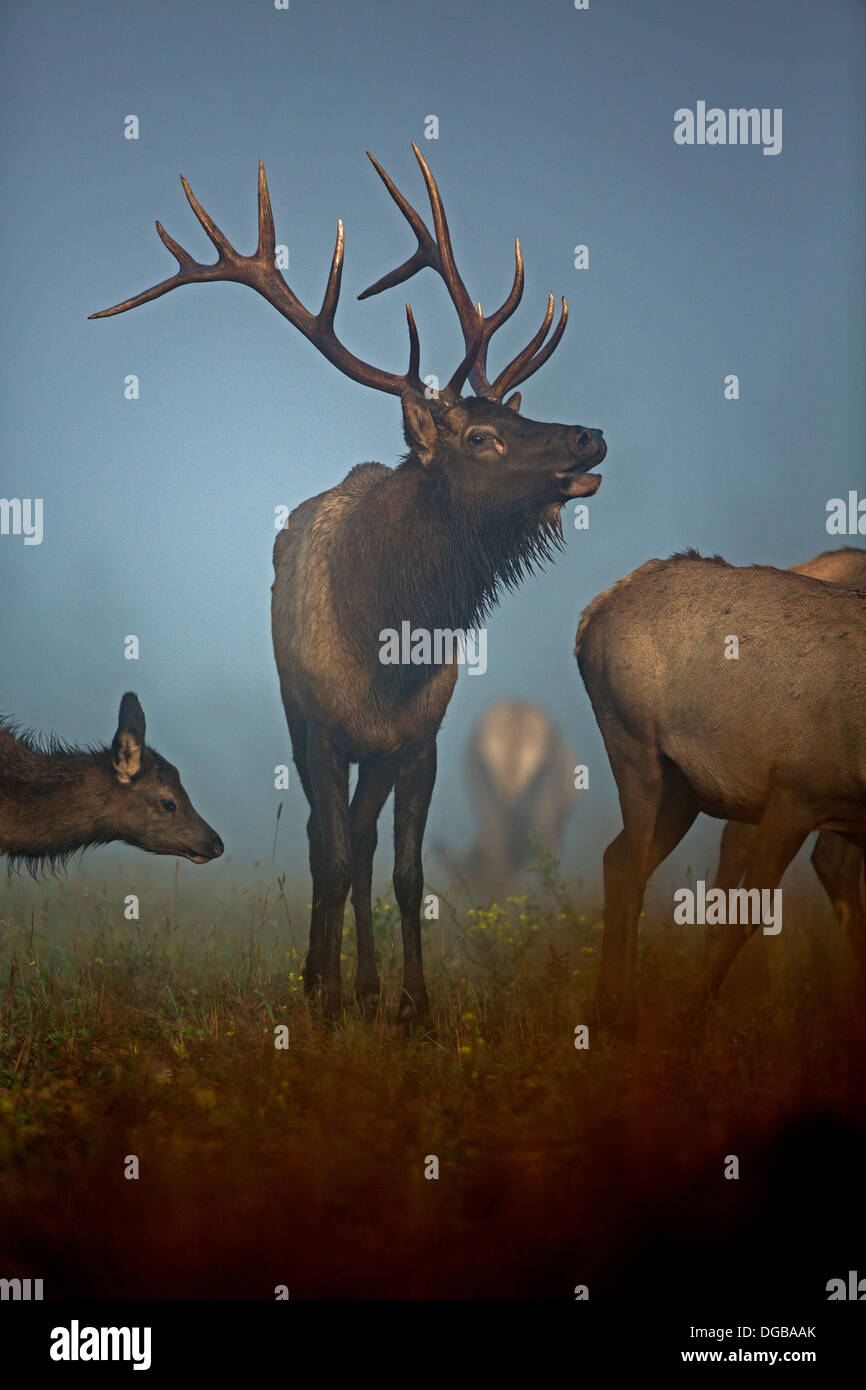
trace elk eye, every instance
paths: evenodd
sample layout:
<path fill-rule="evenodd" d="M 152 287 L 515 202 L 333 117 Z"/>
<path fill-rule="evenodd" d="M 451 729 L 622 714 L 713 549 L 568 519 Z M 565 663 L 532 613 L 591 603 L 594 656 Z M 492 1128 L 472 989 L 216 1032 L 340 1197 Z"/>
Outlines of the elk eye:
<path fill-rule="evenodd" d="M 162 798 L 160 801 L 161 808 L 165 810 L 166 812 L 174 814 L 176 810 L 176 804 L 171 798 Z"/>
<path fill-rule="evenodd" d="M 468 442 L 474 446 L 479 447 L 488 442 L 488 438 L 486 434 L 478 431 L 473 431 L 468 437 Z"/>

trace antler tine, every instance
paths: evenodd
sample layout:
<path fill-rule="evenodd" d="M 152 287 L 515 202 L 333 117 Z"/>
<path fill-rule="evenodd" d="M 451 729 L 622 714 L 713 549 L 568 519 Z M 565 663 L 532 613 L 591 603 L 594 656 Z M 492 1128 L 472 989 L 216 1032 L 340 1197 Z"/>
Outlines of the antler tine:
<path fill-rule="evenodd" d="M 203 270 L 185 250 L 172 239 L 157 219 L 156 229 L 163 243 L 179 263 L 179 271 L 174 275 L 143 292 L 105 310 L 96 312 L 88 316 L 89 319 L 105 318 L 122 313 L 158 298 L 180 285 L 193 282 L 193 275 L 183 273 L 187 271 L 198 271 Z"/>
<path fill-rule="evenodd" d="M 225 273 L 226 266 L 234 266 L 242 260 L 257 260 L 263 252 L 262 237 L 266 232 L 268 217 L 273 231 L 273 222 L 263 164 L 259 160 L 259 215 L 260 229 L 259 246 L 255 258 L 242 258 L 196 199 L 185 176 L 180 175 L 180 180 L 190 206 L 218 253 L 218 260 L 210 265 L 199 264 L 187 251 L 166 232 L 160 221 L 156 221 L 156 230 L 162 242 L 178 262 L 179 268 L 175 275 L 147 290 L 108 309 L 89 315 L 91 319 L 113 316 L 152 301 L 180 285 L 220 279 L 239 278 Z"/>
<path fill-rule="evenodd" d="M 434 177 L 418 146 L 412 141 L 412 148 L 423 174 L 433 217 L 435 239 L 416 210 L 399 190 L 372 154 L 367 154 L 390 194 L 415 234 L 418 245 L 412 256 L 361 293 L 357 298 L 364 299 L 403 282 L 425 267 L 433 268 L 442 278 L 458 313 L 468 356 L 473 357 L 468 377 L 477 394 L 500 401 L 506 390 L 534 373 L 546 361 L 560 341 L 567 319 L 567 305 L 550 340 L 542 351 L 538 352 L 552 320 L 552 295 L 543 329 L 491 384 L 487 376 L 487 351 L 492 336 L 514 312 L 522 298 L 524 287 L 524 268 L 519 239 L 515 238 L 515 268 L 512 286 L 503 304 L 487 318 L 482 319 L 480 344 L 473 356 L 470 351 L 476 329 L 475 314 L 469 294 L 456 266 L 444 205 Z"/>
<path fill-rule="evenodd" d="M 502 383 L 502 390 L 509 384 L 512 373 L 516 373 L 525 363 L 529 361 L 544 341 L 552 321 L 554 310 L 554 297 L 551 291 L 548 296 L 548 300 L 545 315 L 539 328 L 534 336 L 526 346 L 499 375 L 496 384 Z"/>
<path fill-rule="evenodd" d="M 486 394 L 494 394 L 493 387 L 487 382 L 487 350 L 491 337 L 514 312 L 522 298 L 524 287 L 524 268 L 519 238 L 515 238 L 515 271 L 511 289 L 503 304 L 484 321 L 483 338 L 476 365 L 476 371 L 485 384 Z"/>
<path fill-rule="evenodd" d="M 393 200 L 406 218 L 416 237 L 417 249 L 407 260 L 362 292 L 357 298 L 364 299 L 403 282 L 425 267 L 433 268 L 444 281 L 458 314 L 467 354 L 473 346 L 476 329 L 476 313 L 470 296 L 456 266 L 448 226 L 440 193 L 430 169 L 416 144 L 412 141 L 412 148 L 424 176 L 434 221 L 435 239 L 419 214 L 400 191 L 373 155 L 368 152 L 368 156 Z M 472 355 L 471 381 L 474 388 L 481 394 L 489 394 L 490 386 L 479 363 L 479 357 L 484 347 L 484 329 L 482 325 L 482 343 Z"/>
<path fill-rule="evenodd" d="M 210 266 L 200 264 L 177 242 L 165 230 L 157 219 L 156 229 L 161 240 L 178 262 L 179 269 L 175 275 L 138 295 L 108 309 L 89 315 L 91 319 L 113 316 L 155 299 L 182 284 L 234 277 L 224 275 L 225 267 L 235 264 L 241 259 L 235 249 L 198 201 L 185 177 L 180 174 L 180 180 L 189 203 L 200 224 L 217 251 L 219 259 Z M 262 214 L 261 189 L 264 171 L 260 160 L 260 230 Z M 268 213 L 270 206 L 265 181 L 264 192 Z"/>
<path fill-rule="evenodd" d="M 433 216 L 440 269 L 465 328 L 470 327 L 475 311 L 471 298 L 457 268 L 443 203 L 436 182 L 422 153 L 413 140 L 412 148 L 421 169 L 425 182 Z"/>
<path fill-rule="evenodd" d="M 403 282 L 426 266 L 441 272 L 441 261 L 438 249 L 423 220 L 393 182 L 387 173 L 371 153 L 367 150 L 367 155 L 394 201 L 409 223 L 417 238 L 418 247 L 415 253 L 394 270 L 382 277 L 356 297 L 360 300 L 365 299 Z"/>
<path fill-rule="evenodd" d="M 502 305 L 485 320 L 488 337 L 500 327 L 514 312 L 522 298 L 524 287 L 524 267 L 519 238 L 515 237 L 515 270 L 511 290 Z"/>
<path fill-rule="evenodd" d="M 553 317 L 554 296 L 550 292 L 547 311 L 542 325 L 531 342 L 499 375 L 493 385 L 492 390 L 495 398 L 501 399 L 507 391 L 511 390 L 536 372 L 549 358 L 561 340 L 568 320 L 568 306 L 565 297 L 562 298 L 562 305 L 559 319 L 551 337 L 541 350 L 537 351 L 546 335 Z"/>
<path fill-rule="evenodd" d="M 507 386 L 503 389 L 511 389 L 515 386 L 520 384 L 536 372 L 549 358 L 560 342 L 568 322 L 569 312 L 567 300 L 562 296 L 560 316 L 555 329 L 549 340 L 537 355 L 526 366 L 519 374 L 514 375 L 510 374 Z"/>
<path fill-rule="evenodd" d="M 158 219 L 155 224 L 159 236 L 166 247 L 177 260 L 180 267 L 194 267 L 196 263 L 190 254 L 166 232 Z"/>
<path fill-rule="evenodd" d="M 341 284 L 345 241 L 342 221 L 338 222 L 337 238 L 321 308 L 316 316 L 305 308 L 275 265 L 276 238 L 272 208 L 263 161 L 258 162 L 258 245 L 252 257 L 239 254 L 195 197 L 186 179 L 180 176 L 184 191 L 197 219 L 217 251 L 218 260 L 209 266 L 199 263 L 156 222 L 159 238 L 179 263 L 175 275 L 136 296 L 90 316 L 95 319 L 116 315 L 155 299 L 181 285 L 225 280 L 241 283 L 257 291 L 292 324 L 339 370 L 359 383 L 399 396 L 409 386 L 423 388 L 419 374 L 420 350 L 417 332 L 409 310 L 410 362 L 407 374 L 389 373 L 359 359 L 340 342 L 333 328 Z"/>
<path fill-rule="evenodd" d="M 235 249 L 195 197 L 188 182 L 184 176 L 180 174 L 180 179 L 187 199 L 197 219 L 208 237 L 217 250 L 220 261 L 236 259 L 238 255 Z"/>
<path fill-rule="evenodd" d="M 258 166 L 258 212 L 259 234 L 256 258 L 266 258 L 273 262 L 276 245 L 275 228 L 272 208 L 263 160 L 259 157 Z"/>
<path fill-rule="evenodd" d="M 317 319 L 321 325 L 327 325 L 328 329 L 332 329 L 341 286 L 344 255 L 344 232 L 342 220 L 338 218 L 338 226 L 336 242 L 326 287 L 321 307 Z"/>
<path fill-rule="evenodd" d="M 473 311 L 475 321 L 473 330 L 468 340 L 465 356 L 440 395 L 447 401 L 459 399 L 463 385 L 472 372 L 484 342 L 484 320 L 480 303 Z"/>
<path fill-rule="evenodd" d="M 424 384 L 420 377 L 420 345 L 419 338 L 410 304 L 405 305 L 410 341 L 410 352 L 409 363 L 406 375 L 406 384 L 420 391 L 424 391 Z"/>

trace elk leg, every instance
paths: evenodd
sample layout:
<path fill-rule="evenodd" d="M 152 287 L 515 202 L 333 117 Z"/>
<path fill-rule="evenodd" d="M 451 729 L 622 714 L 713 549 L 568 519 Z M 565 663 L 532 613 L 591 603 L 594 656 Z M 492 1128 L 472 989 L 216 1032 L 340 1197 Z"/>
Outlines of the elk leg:
<path fill-rule="evenodd" d="M 309 848 L 309 862 L 312 881 L 312 902 L 308 953 L 305 962 L 303 974 L 305 994 L 309 994 L 319 987 L 324 966 L 325 952 L 324 857 L 321 834 L 315 812 L 311 809 L 306 828 Z"/>
<path fill-rule="evenodd" d="M 866 918 L 861 897 L 860 883 L 864 864 L 864 853 L 858 846 L 833 832 L 821 831 L 818 836 L 811 858 L 813 866 L 831 902 L 836 916 L 845 932 L 860 970 L 866 978 Z"/>
<path fill-rule="evenodd" d="M 287 717 L 294 759 L 310 809 L 310 813 L 306 827 L 309 851 L 309 864 L 312 881 L 312 902 L 308 952 L 305 962 L 303 976 L 305 993 L 310 995 L 319 985 L 324 962 L 324 909 L 323 888 L 324 858 L 320 831 L 314 807 L 312 788 L 307 763 L 307 730 L 305 721 L 287 713 Z"/>
<path fill-rule="evenodd" d="M 739 886 L 745 872 L 755 833 L 754 827 L 748 824 L 729 820 L 725 825 L 721 840 L 719 861 L 712 887 L 726 891 Z"/>
<path fill-rule="evenodd" d="M 636 855 L 636 841 L 624 828 L 605 851 L 603 859 L 604 894 L 604 929 L 597 994 L 598 1015 L 601 1027 L 632 1036 L 636 1022 L 636 1005 L 632 974 L 635 969 L 636 932 L 632 932 L 632 921 L 637 922 L 643 894 L 633 867 Z"/>
<path fill-rule="evenodd" d="M 348 804 L 348 760 L 338 753 L 326 731 L 308 727 L 307 748 L 307 764 L 315 817 L 319 830 L 322 854 L 321 875 L 321 901 L 323 909 L 323 924 L 321 948 L 321 980 L 323 1009 L 327 1018 L 338 1019 L 342 1006 L 340 961 L 345 903 L 351 882 Z"/>
<path fill-rule="evenodd" d="M 352 899 L 356 926 L 357 960 L 355 995 L 364 1015 L 375 1014 L 380 988 L 380 983 L 376 967 L 373 937 L 371 903 L 372 866 L 377 840 L 377 820 L 394 783 L 394 769 L 386 762 L 371 760 L 360 764 L 358 781 L 350 808 Z"/>
<path fill-rule="evenodd" d="M 398 1020 L 425 1025 L 429 1023 L 430 1013 L 423 971 L 420 914 L 423 892 L 422 842 L 436 775 L 436 742 L 431 740 L 422 745 L 401 764 L 395 782 L 395 838 L 394 892 L 400 909 L 404 959 L 404 975 Z"/>
<path fill-rule="evenodd" d="M 801 817 L 781 797 L 770 801 L 756 829 L 743 879 L 743 889 L 775 890 L 789 864 L 801 847 L 813 826 L 807 818 Z M 713 941 L 708 953 L 701 983 L 701 995 L 704 1001 L 716 995 L 737 954 L 760 923 L 747 923 L 724 927 Z"/>
<path fill-rule="evenodd" d="M 621 768 L 617 779 L 624 821 L 623 832 L 608 846 L 604 856 L 605 925 L 598 990 L 599 1019 L 602 1025 L 632 1038 L 636 1027 L 637 928 L 646 885 L 655 868 L 672 852 L 694 822 L 699 811 L 692 792 L 676 765 L 664 759 L 651 771 L 637 763 L 624 772 Z"/>
<path fill-rule="evenodd" d="M 724 827 L 721 840 L 719 862 L 712 886 L 727 893 L 730 889 L 739 887 L 743 879 L 756 836 L 756 827 L 747 823 L 728 821 Z M 703 946 L 704 961 L 708 961 L 721 944 L 728 929 L 722 925 L 711 925 L 706 928 Z"/>

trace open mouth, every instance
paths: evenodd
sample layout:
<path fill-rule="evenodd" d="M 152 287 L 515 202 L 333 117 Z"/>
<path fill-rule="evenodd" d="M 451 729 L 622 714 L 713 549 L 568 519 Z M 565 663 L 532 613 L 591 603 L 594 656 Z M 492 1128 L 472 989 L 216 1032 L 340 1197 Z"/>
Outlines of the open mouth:
<path fill-rule="evenodd" d="M 211 862 L 211 856 L 195 855 L 191 853 L 186 853 L 182 856 L 194 864 L 205 864 Z"/>
<path fill-rule="evenodd" d="M 596 494 L 602 480 L 601 476 L 587 471 L 603 461 L 608 449 L 603 439 L 589 457 L 576 462 L 569 467 L 558 471 L 554 474 L 563 498 L 587 497 Z"/>

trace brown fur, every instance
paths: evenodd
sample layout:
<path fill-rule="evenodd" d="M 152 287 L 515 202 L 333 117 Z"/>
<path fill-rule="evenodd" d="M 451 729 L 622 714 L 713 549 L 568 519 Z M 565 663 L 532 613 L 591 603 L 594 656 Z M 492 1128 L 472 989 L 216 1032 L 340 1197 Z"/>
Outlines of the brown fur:
<path fill-rule="evenodd" d="M 122 701 L 117 733 L 111 747 L 74 748 L 53 737 L 43 741 L 7 721 L 0 721 L 0 852 L 8 855 L 11 866 L 36 871 L 61 868 L 72 854 L 87 847 L 120 840 L 154 853 L 181 855 L 202 862 L 220 855 L 223 847 L 215 833 L 196 813 L 181 783 L 177 769 L 144 743 L 144 717 L 136 697 L 129 692 Z M 163 801 L 173 805 L 174 811 L 166 810 Z"/>
<path fill-rule="evenodd" d="M 863 970 L 866 975 L 866 913 L 861 892 L 861 880 L 863 876 L 864 855 L 858 846 L 832 831 L 822 830 L 818 835 L 812 854 L 812 863 Z M 866 591 L 866 548 L 842 547 L 836 550 L 827 551 L 802 564 L 792 567 L 790 571 L 859 591 Z M 752 825 L 730 821 L 723 831 L 720 858 L 713 886 L 727 889 L 740 886 L 754 843 L 756 831 Z"/>
<path fill-rule="evenodd" d="M 811 829 L 835 830 L 866 847 L 866 595 L 802 575 L 758 566 L 738 568 L 688 555 L 650 562 L 594 601 L 582 616 L 576 649 L 579 667 L 601 729 L 619 791 L 625 829 L 605 852 L 605 933 L 599 988 L 601 1020 L 630 1032 L 635 1028 L 636 925 L 648 876 L 676 846 L 699 812 L 758 826 L 743 878 L 745 887 L 773 889 Z M 743 938 L 728 930 L 707 965 L 703 988 L 710 994 L 717 990 Z M 739 660 L 725 660 L 724 645 L 727 635 L 739 637 Z"/>
<path fill-rule="evenodd" d="M 574 777 L 575 753 L 549 716 L 537 706 L 525 701 L 501 701 L 489 707 L 471 734 L 466 756 L 466 775 L 479 823 L 479 838 L 460 868 L 475 894 L 500 894 L 516 887 L 530 863 L 534 841 L 541 852 L 560 855 L 564 828 L 575 803 Z"/>
<path fill-rule="evenodd" d="M 341 485 L 299 506 L 276 544 L 272 611 L 274 647 L 294 757 L 311 810 L 308 826 L 314 902 L 305 980 L 309 990 L 321 982 L 326 1011 L 336 1017 L 341 1007 L 340 952 L 344 903 L 351 882 L 358 935 L 357 994 L 365 1001 L 378 993 L 368 898 L 378 815 L 392 786 L 395 790 L 395 893 L 401 908 L 405 970 L 401 1014 L 424 1019 L 428 1011 L 420 944 L 421 845 L 435 774 L 435 737 L 457 678 L 454 667 L 382 667 L 377 638 L 382 628 L 468 629 L 510 587 L 553 551 L 561 538 L 558 517 L 566 498 L 592 496 L 600 481 L 587 470 L 605 456 L 601 432 L 518 419 L 520 393 L 506 394 L 541 368 L 559 344 L 569 315 L 565 299 L 555 328 L 552 293 L 541 328 L 492 382 L 486 373 L 490 338 L 514 311 L 523 293 L 524 271 L 518 242 L 512 288 L 501 306 L 486 318 L 476 306 L 457 269 L 441 196 L 425 158 L 413 143 L 430 202 L 435 236 L 371 155 L 372 163 L 417 237 L 417 252 L 362 292 L 363 299 L 402 283 L 426 266 L 441 276 L 457 313 L 464 341 L 464 356 L 442 390 L 431 398 L 420 375 L 420 340 L 408 304 L 409 364 L 403 375 L 383 371 L 355 356 L 338 339 L 333 326 L 342 282 L 344 239 L 341 223 L 321 308 L 315 315 L 303 306 L 275 266 L 276 233 L 264 166 L 258 162 L 259 240 L 252 257 L 239 254 L 182 181 L 189 202 L 219 256 L 210 266 L 198 263 L 157 225 L 158 234 L 179 263 L 176 275 L 92 317 L 121 314 L 185 284 L 223 279 L 248 285 L 272 304 L 340 370 L 353 380 L 401 398 L 409 456 L 396 471 L 370 463 L 353 470 Z M 359 786 L 348 806 L 349 762 L 359 762 Z M 468 379 L 477 397 L 461 398 Z"/>
<path fill-rule="evenodd" d="M 359 942 L 356 996 L 369 1008 L 378 993 L 369 904 L 369 888 L 377 818 L 390 789 L 395 788 L 395 886 L 404 932 L 403 1018 L 426 1019 L 428 1010 L 420 947 L 421 844 L 435 773 L 435 739 L 457 679 L 457 664 L 384 666 L 379 657 L 383 629 L 466 630 L 476 628 L 504 589 L 512 587 L 561 545 L 560 510 L 568 496 L 590 495 L 599 483 L 585 471 L 606 452 L 600 432 L 522 419 L 510 406 L 476 397 L 431 409 L 419 394 L 404 396 L 404 427 L 411 452 L 395 470 L 369 463 L 355 467 L 341 484 L 295 509 L 275 544 L 272 607 L 274 649 L 295 760 L 312 810 L 308 825 L 314 904 L 305 980 L 309 990 L 321 983 L 327 1011 L 335 1015 L 341 1006 L 339 951 L 344 899 L 351 883 Z M 348 765 L 359 763 L 359 788 L 348 805 Z"/>

